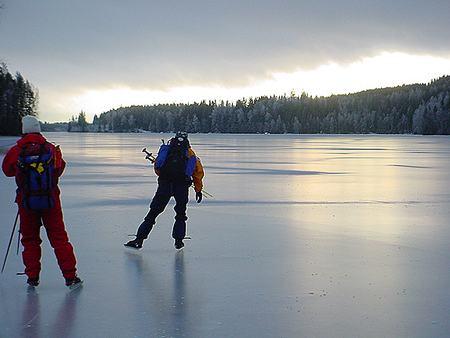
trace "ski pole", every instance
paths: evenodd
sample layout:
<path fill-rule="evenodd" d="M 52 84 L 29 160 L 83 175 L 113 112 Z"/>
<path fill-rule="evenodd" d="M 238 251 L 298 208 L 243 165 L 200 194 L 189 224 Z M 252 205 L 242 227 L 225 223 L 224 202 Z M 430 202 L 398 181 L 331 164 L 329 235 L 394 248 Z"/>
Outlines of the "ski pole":
<path fill-rule="evenodd" d="M 213 198 L 215 197 L 206 191 L 207 190 L 202 189 L 202 191 L 205 195 L 209 197 Z"/>
<path fill-rule="evenodd" d="M 19 211 L 18 211 L 16 216 L 12 232 L 10 238 L 9 242 L 5 256 L 3 263 L 2 270 L 1 268 L 1 273 L 3 273 L 6 263 L 10 248 L 15 231 L 15 230 L 17 223 L 19 215 Z"/>
<path fill-rule="evenodd" d="M 17 246 L 16 251 L 16 255 L 19 255 L 20 237 L 20 235 L 21 233 L 19 228 L 18 233 Z"/>
<path fill-rule="evenodd" d="M 152 164 L 153 163 L 157 160 L 156 159 L 152 154 L 153 153 L 149 153 L 146 148 L 143 148 L 142 150 L 146 155 L 145 159 L 149 160 Z"/>

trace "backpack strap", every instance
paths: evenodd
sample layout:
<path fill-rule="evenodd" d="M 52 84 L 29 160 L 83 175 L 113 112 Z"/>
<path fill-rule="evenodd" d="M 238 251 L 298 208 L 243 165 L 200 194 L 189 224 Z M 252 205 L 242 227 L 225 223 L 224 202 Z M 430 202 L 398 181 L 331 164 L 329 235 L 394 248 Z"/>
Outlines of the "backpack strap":
<path fill-rule="evenodd" d="M 31 183 L 30 180 L 30 176 L 28 173 L 30 169 L 29 165 L 26 163 L 25 158 L 26 154 L 27 144 L 26 144 L 22 147 L 20 156 L 21 158 L 20 166 L 20 170 L 22 174 L 22 187 L 18 189 L 20 189 L 24 195 L 23 203 L 24 201 L 25 203 L 27 208 L 30 209 L 29 200 L 29 192 Z"/>
<path fill-rule="evenodd" d="M 50 169 L 50 165 L 53 155 L 51 149 L 51 147 L 49 147 L 50 157 L 46 162 L 47 170 L 45 170 L 46 185 L 46 192 L 48 204 L 49 205 L 53 204 L 51 202 L 50 192 L 52 187 L 51 184 Z M 39 165 L 41 165 L 42 159 L 42 157 L 46 151 L 47 145 L 49 145 L 49 141 L 48 143 L 47 141 L 41 145 L 39 157 Z"/>

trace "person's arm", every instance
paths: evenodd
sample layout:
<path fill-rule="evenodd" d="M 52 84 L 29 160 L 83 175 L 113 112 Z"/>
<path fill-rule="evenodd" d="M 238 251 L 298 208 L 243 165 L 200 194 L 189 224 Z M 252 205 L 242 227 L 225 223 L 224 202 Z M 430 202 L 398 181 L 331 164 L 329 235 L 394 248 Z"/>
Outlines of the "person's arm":
<path fill-rule="evenodd" d="M 202 180 L 204 176 L 204 170 L 200 160 L 200 158 L 196 157 L 196 163 L 192 177 L 193 178 L 194 188 L 196 192 L 201 192 L 203 188 L 203 184 Z M 196 156 L 195 153 L 192 149 L 189 149 L 189 156 Z"/>
<path fill-rule="evenodd" d="M 55 146 L 54 148 L 55 160 L 54 158 L 55 174 L 58 176 L 56 177 L 60 177 L 63 173 L 66 166 L 66 163 L 62 156 L 62 154 L 61 150 L 59 146 Z"/>
<path fill-rule="evenodd" d="M 17 168 L 18 154 L 18 150 L 17 146 L 14 146 L 8 151 L 3 160 L 2 167 L 3 172 L 6 176 L 11 177 L 15 176 Z"/>

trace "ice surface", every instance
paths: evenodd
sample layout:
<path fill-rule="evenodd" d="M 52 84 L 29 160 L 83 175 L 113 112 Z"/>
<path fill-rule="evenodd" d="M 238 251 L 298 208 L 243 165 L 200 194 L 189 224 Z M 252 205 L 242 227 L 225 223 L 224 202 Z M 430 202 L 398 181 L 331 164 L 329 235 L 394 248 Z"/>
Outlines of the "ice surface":
<path fill-rule="evenodd" d="M 0 137 L 0 154 L 4 154 L 12 145 L 14 145 L 17 139 L 17 137 Z"/>
<path fill-rule="evenodd" d="M 171 203 L 140 252 L 129 252 L 122 245 L 135 230 L 145 213 L 156 188 L 156 178 L 140 150 L 145 146 L 156 152 L 163 134 L 82 134 L 48 133 L 49 139 L 60 144 L 68 166 L 61 183 L 65 221 L 78 258 L 79 275 L 85 280 L 84 288 L 71 292 L 66 289 L 44 232 L 42 284 L 33 292 L 27 292 L 24 278 L 14 274 L 23 270 L 21 259 L 11 252 L 5 272 L 0 278 L 0 337 L 368 337 L 450 337 L 450 139 L 446 137 L 351 135 L 332 136 L 254 135 L 191 135 L 191 144 L 201 158 L 206 170 L 206 190 L 216 196 L 199 205 L 191 201 L 188 211 L 188 232 L 192 237 L 182 252 L 176 252 L 170 235 L 174 214 Z M 15 182 L 2 176 L 0 180 L 1 194 L 0 253 L 3 259 L 16 211 L 13 202 Z"/>

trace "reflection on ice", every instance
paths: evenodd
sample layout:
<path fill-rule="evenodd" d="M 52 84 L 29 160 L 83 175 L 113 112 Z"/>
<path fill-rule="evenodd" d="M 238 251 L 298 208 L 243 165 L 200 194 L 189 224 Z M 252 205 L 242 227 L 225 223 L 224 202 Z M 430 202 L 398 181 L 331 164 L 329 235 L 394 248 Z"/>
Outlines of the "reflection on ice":
<path fill-rule="evenodd" d="M 23 326 L 22 331 L 24 336 L 37 337 L 41 337 L 40 332 L 40 316 L 41 308 L 39 302 L 39 294 L 34 290 L 30 288 L 27 295 L 23 309 L 22 322 Z"/>
<path fill-rule="evenodd" d="M 194 320 L 188 320 L 189 302 L 189 298 L 186 292 L 186 284 L 184 266 L 184 258 L 183 251 L 173 253 L 173 273 L 171 277 L 172 283 L 166 280 L 150 267 L 141 254 L 135 252 L 125 251 L 129 268 L 127 275 L 130 277 L 129 282 L 129 286 L 135 293 L 132 301 L 135 305 L 135 314 L 138 320 L 143 319 L 144 324 L 140 331 L 138 330 L 132 334 L 139 335 L 139 332 L 144 332 L 147 325 L 156 325 L 154 329 L 158 336 L 167 336 L 172 337 L 185 336 L 189 337 L 193 331 L 196 324 Z"/>
<path fill-rule="evenodd" d="M 39 290 L 30 288 L 29 287 L 28 291 L 20 290 L 26 294 L 22 304 L 18 303 L 17 305 L 22 308 L 22 313 L 21 320 L 18 324 L 17 336 L 40 338 L 41 337 L 71 337 L 72 335 L 78 311 L 77 302 L 82 289 L 75 290 L 66 294 L 60 304 L 52 304 L 51 308 L 46 307 L 41 305 L 41 299 L 47 296 L 41 296 Z"/>
<path fill-rule="evenodd" d="M 210 169 L 217 170 L 216 174 L 247 175 L 291 175 L 289 176 L 296 175 L 319 175 L 342 174 L 346 173 L 334 172 L 328 172 L 310 171 L 298 170 L 274 169 L 252 168 L 232 167 L 234 168 L 226 167 L 212 166 L 208 166 L 204 169 Z"/>

